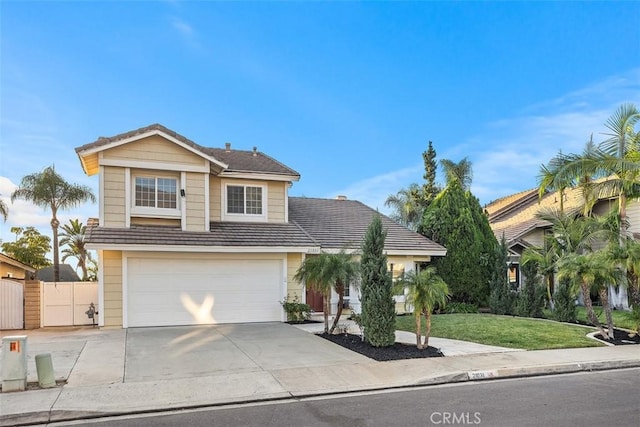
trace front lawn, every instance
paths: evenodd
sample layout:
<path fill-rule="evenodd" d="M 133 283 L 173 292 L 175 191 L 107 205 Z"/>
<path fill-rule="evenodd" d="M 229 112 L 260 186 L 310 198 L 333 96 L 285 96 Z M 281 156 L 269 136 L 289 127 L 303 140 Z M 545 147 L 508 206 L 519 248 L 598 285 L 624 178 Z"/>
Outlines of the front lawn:
<path fill-rule="evenodd" d="M 617 310 L 612 311 L 613 325 L 620 328 L 627 328 L 625 329 L 635 330 L 635 326 L 629 317 L 629 312 Z M 577 320 L 582 323 L 589 324 L 591 323 L 587 320 L 586 309 L 583 307 L 577 307 Z M 604 311 L 601 307 L 594 307 L 594 311 L 600 322 L 604 325 L 606 325 L 606 317 Z"/>
<path fill-rule="evenodd" d="M 588 328 L 550 321 L 535 319 L 487 314 L 441 314 L 432 316 L 432 327 L 431 336 L 468 341 L 482 344 L 531 350 L 566 348 L 591 347 L 604 345 L 594 340 L 587 338 L 586 334 L 594 330 Z M 411 315 L 397 316 L 396 329 L 415 333 L 415 318 Z"/>

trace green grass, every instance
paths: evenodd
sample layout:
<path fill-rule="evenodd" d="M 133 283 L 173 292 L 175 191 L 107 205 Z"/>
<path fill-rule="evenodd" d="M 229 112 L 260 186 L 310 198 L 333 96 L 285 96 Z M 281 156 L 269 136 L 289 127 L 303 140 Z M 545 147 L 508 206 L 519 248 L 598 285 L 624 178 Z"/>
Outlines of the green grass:
<path fill-rule="evenodd" d="M 597 341 L 587 338 L 586 334 L 594 330 L 589 328 L 545 320 L 486 314 L 443 314 L 432 316 L 432 325 L 431 336 L 468 341 L 482 344 L 531 350 L 567 348 L 592 347 L 602 346 Z M 415 332 L 415 321 L 413 315 L 397 316 L 396 326 L 398 330 Z"/>
<path fill-rule="evenodd" d="M 612 313 L 613 323 L 616 327 L 635 330 L 635 326 L 629 315 L 630 313 L 625 311 L 615 310 Z M 586 324 L 590 324 L 587 318 L 585 307 L 578 306 L 577 309 L 577 321 Z M 596 315 L 602 324 L 606 325 L 605 313 L 601 307 L 595 306 L 594 311 Z M 552 311 L 544 309 L 544 316 L 548 319 L 552 319 Z"/>

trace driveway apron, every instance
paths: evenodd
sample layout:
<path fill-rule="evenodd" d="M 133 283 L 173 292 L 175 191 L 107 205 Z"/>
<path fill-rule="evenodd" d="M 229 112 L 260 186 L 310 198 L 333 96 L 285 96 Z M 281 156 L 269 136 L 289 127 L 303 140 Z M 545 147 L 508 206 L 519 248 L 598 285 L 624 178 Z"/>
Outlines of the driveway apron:
<path fill-rule="evenodd" d="M 366 357 L 359 355 L 313 335 L 286 324 L 278 323 L 258 323 L 254 324 L 243 324 L 150 328 L 131 328 L 127 330 L 124 382 L 138 382 L 199 377 L 235 373 L 245 373 L 287 368 L 322 366 L 339 363 L 359 363 L 369 361 Z"/>

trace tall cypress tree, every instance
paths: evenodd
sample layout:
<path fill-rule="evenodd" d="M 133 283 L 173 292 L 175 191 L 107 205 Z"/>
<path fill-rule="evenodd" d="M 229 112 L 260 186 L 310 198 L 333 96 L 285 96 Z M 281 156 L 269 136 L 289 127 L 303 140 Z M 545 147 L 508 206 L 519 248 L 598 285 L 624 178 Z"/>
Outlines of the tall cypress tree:
<path fill-rule="evenodd" d="M 386 233 L 383 228 L 380 216 L 376 215 L 367 229 L 362 246 L 361 269 L 361 287 L 362 319 L 365 340 L 375 347 L 381 347 L 393 345 L 395 341 L 395 306 L 393 297 L 392 280 L 391 275 L 387 269 L 387 257 L 384 252 L 384 244 L 386 237 Z"/>
<path fill-rule="evenodd" d="M 423 208 L 426 209 L 431 202 L 437 195 L 440 191 L 436 183 L 437 162 L 436 161 L 436 151 L 433 147 L 432 141 L 429 141 L 427 151 L 422 153 L 425 171 L 423 177 L 425 181 L 422 188 L 422 200 Z"/>
<path fill-rule="evenodd" d="M 482 306 L 487 304 L 489 295 L 489 286 L 495 263 L 497 241 L 490 228 L 477 199 L 469 191 L 465 192 L 457 181 L 453 181 L 433 201 L 425 213 L 419 232 L 434 241 L 446 247 L 448 254 L 444 257 L 435 257 L 432 262 L 439 274 L 449 286 L 454 301 L 472 303 Z"/>

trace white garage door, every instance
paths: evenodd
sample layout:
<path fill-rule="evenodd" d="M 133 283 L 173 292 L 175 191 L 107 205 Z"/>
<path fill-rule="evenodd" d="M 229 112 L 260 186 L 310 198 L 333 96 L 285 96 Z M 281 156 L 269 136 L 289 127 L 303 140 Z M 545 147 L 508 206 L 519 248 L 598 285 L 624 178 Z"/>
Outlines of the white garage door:
<path fill-rule="evenodd" d="M 127 261 L 128 326 L 133 327 L 275 321 L 282 321 L 283 311 L 281 306 L 283 283 L 283 260 L 197 259 L 154 259 L 129 257 Z"/>

